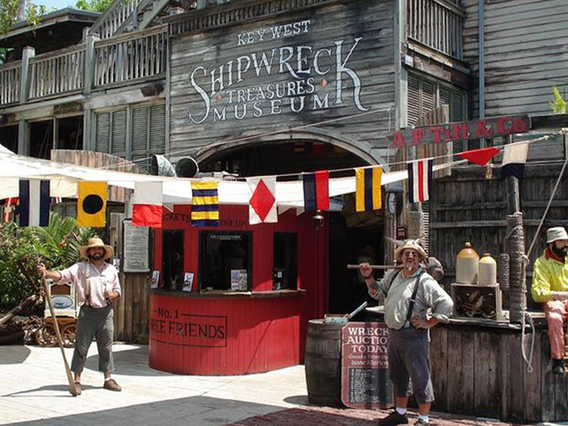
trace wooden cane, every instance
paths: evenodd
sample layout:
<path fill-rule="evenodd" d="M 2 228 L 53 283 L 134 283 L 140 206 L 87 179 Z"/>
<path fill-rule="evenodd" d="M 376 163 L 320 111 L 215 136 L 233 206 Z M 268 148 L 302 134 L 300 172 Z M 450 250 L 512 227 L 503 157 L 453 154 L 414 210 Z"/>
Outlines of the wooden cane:
<path fill-rule="evenodd" d="M 403 269 L 403 265 L 369 265 L 370 268 L 374 270 L 399 269 Z M 348 264 L 346 269 L 359 269 L 360 265 Z"/>
<path fill-rule="evenodd" d="M 50 291 L 49 289 L 44 275 L 42 281 L 46 294 L 46 299 L 47 299 L 55 330 L 58 342 L 60 348 L 64 363 L 66 373 L 69 384 L 69 391 L 73 396 L 77 396 L 77 393 L 73 377 L 65 355 L 63 343 L 58 323 L 56 316 L 55 311 L 52 304 Z"/>

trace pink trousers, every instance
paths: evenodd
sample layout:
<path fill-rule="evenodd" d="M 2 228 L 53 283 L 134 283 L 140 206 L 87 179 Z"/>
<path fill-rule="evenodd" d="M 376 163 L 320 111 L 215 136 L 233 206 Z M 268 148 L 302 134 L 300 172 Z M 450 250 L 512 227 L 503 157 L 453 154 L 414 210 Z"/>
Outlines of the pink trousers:
<path fill-rule="evenodd" d="M 544 309 L 548 325 L 549 340 L 550 340 L 552 359 L 563 359 L 564 355 L 564 338 L 563 323 L 568 317 L 568 301 L 551 301 L 544 304 Z"/>

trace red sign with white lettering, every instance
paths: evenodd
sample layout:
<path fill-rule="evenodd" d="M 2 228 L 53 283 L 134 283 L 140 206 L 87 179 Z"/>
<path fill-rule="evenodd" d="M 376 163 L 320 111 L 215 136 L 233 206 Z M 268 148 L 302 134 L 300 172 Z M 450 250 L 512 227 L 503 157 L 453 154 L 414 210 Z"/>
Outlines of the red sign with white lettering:
<path fill-rule="evenodd" d="M 388 345 L 389 331 L 385 323 L 370 322 L 366 323 L 350 322 L 342 330 L 342 401 L 347 407 L 362 409 L 378 409 L 391 407 L 393 401 L 393 389 L 388 373 Z"/>
<path fill-rule="evenodd" d="M 473 140 L 484 138 L 490 138 L 508 136 L 514 134 L 529 132 L 530 126 L 530 119 L 527 114 L 519 116 L 506 116 L 485 120 L 434 125 L 425 127 L 417 127 L 413 129 L 406 129 L 395 132 L 389 140 L 389 146 L 392 148 L 400 148 L 436 143 Z"/>

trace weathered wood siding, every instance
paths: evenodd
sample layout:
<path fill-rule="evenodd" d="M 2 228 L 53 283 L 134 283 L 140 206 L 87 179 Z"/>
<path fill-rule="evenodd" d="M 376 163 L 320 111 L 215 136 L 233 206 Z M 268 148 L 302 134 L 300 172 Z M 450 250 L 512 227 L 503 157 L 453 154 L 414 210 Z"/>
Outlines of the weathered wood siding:
<path fill-rule="evenodd" d="M 459 324 L 460 325 L 442 325 L 432 329 L 430 346 L 432 375 L 436 400 L 433 405 L 433 409 L 438 411 L 501 419 L 508 422 L 531 423 L 545 421 L 564 421 L 568 419 L 568 408 L 567 399 L 568 381 L 567 376 L 553 375 L 549 341 L 545 327 L 538 327 L 535 338 L 532 365 L 535 370 L 531 373 L 527 372 L 527 366 L 522 357 L 520 330 Z M 531 335 L 528 333 L 526 346 L 529 346 Z"/>
<path fill-rule="evenodd" d="M 486 179 L 486 168 L 476 166 L 453 168 L 451 177 L 434 180 L 434 195 L 430 202 L 430 255 L 434 256 L 442 262 L 446 269 L 445 284 L 449 285 L 455 278 L 455 266 L 456 256 L 466 242 L 471 242 L 476 250 L 481 255 L 488 252 L 495 258 L 504 251 L 504 244 L 507 231 L 506 217 L 507 213 L 507 191 L 506 182 L 500 180 L 498 168 L 493 170 L 493 177 Z M 525 246 L 528 251 L 562 167 L 562 162 L 549 163 L 544 166 L 540 164 L 526 164 L 524 178 L 520 184 L 521 206 L 525 220 Z M 531 287 L 532 265 L 544 248 L 544 236 L 546 228 L 554 226 L 568 226 L 568 186 L 565 180 L 560 184 L 530 258 L 530 263 L 527 269 L 527 288 Z"/>
<path fill-rule="evenodd" d="M 561 92 L 568 82 L 568 69 L 566 65 L 568 54 L 566 43 L 568 39 L 568 3 L 564 0 L 485 0 L 485 35 L 486 117 L 512 114 L 527 113 L 534 115 L 550 113 L 548 102 L 554 99 L 552 92 L 553 86 L 558 86 Z M 472 97 L 471 109 L 474 119 L 478 116 L 479 99 L 477 89 L 479 64 L 478 39 L 478 0 L 462 0 L 467 13 L 464 29 L 464 60 L 468 61 L 472 69 Z"/>
<path fill-rule="evenodd" d="M 314 128 L 357 140 L 367 152 L 378 143 L 394 121 L 394 73 L 393 4 L 391 0 L 369 1 L 361 0 L 327 4 L 266 17 L 255 22 L 175 36 L 171 40 L 170 93 L 171 106 L 170 149 L 172 153 L 194 149 L 231 137 L 236 138 L 246 132 L 269 133 L 279 129 L 297 127 L 342 118 L 353 118 L 320 125 Z M 291 32 L 290 36 L 273 38 L 274 28 Z M 365 115 L 361 113 L 385 110 Z M 239 66 L 243 73 L 239 79 Z"/>

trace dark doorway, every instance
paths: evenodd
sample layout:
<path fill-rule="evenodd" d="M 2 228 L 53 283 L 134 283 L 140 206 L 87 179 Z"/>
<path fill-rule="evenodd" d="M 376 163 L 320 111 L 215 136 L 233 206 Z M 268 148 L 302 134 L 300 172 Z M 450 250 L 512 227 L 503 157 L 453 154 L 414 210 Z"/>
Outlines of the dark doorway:
<path fill-rule="evenodd" d="M 34 122 L 29 124 L 30 132 L 30 156 L 35 158 L 50 159 L 51 150 L 53 149 L 53 120 L 48 121 Z"/>
<path fill-rule="evenodd" d="M 18 126 L 7 126 L 0 128 L 0 143 L 1 145 L 15 153 L 17 153 L 18 143 Z"/>
<path fill-rule="evenodd" d="M 83 147 L 83 116 L 78 116 L 76 117 L 71 117 L 61 118 L 57 120 L 58 126 L 58 134 L 57 149 L 74 150 L 81 150 Z"/>
<path fill-rule="evenodd" d="M 245 147 L 241 147 L 236 151 L 225 151 L 216 158 L 209 159 L 200 165 L 201 172 L 217 172 L 224 171 L 242 176 L 249 176 L 283 174 L 304 171 L 329 170 L 368 165 L 368 164 L 355 155 L 339 147 L 329 144 L 312 141 L 297 140 L 293 143 L 288 141 L 276 142 L 268 144 Z"/>
<path fill-rule="evenodd" d="M 180 230 L 169 230 L 167 231 L 163 231 L 162 270 L 163 278 L 162 285 L 164 289 L 173 290 L 182 290 L 183 282 L 184 248 L 184 232 Z"/>
<path fill-rule="evenodd" d="M 347 270 L 347 264 L 356 264 L 366 261 L 372 264 L 383 264 L 383 232 L 382 227 L 347 227 L 345 219 L 340 213 L 331 213 L 329 217 L 330 223 L 330 236 L 329 259 L 330 269 L 329 274 L 330 278 L 329 313 L 346 314 L 351 312 L 366 301 L 372 306 L 377 306 L 377 301 L 371 298 L 368 294 L 366 285 L 359 276 L 357 270 Z M 365 312 L 357 315 L 353 320 L 365 320 Z M 381 273 L 375 276 L 380 277 Z"/>

